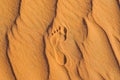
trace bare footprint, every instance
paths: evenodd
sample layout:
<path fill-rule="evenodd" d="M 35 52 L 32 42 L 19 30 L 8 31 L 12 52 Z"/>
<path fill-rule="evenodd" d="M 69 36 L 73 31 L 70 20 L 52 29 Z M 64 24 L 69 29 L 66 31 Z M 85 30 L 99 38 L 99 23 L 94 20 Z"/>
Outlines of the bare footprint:
<path fill-rule="evenodd" d="M 55 58 L 58 64 L 63 65 L 64 65 L 67 70 L 69 75 L 72 80 L 80 80 L 81 78 L 79 73 L 78 68 L 80 61 L 82 58 L 81 54 L 78 47 L 77 46 L 77 45 L 72 37 L 71 33 L 70 33 L 69 29 L 68 29 L 65 27 L 60 27 L 59 25 L 59 27 L 53 30 L 52 29 L 50 35 L 49 33 L 50 38 L 50 42 L 54 49 L 54 52 Z"/>
<path fill-rule="evenodd" d="M 51 46 L 50 38 L 53 37 L 49 35 L 49 37 L 47 33 L 46 33 L 44 37 L 45 41 L 45 51 L 49 66 L 49 80 L 70 80 L 68 73 L 65 67 L 61 65 L 63 61 L 57 61 L 56 63 L 56 59 L 60 59 L 61 58 L 64 57 L 62 54 L 60 57 L 60 58 L 58 57 L 55 57 L 58 55 L 55 55 L 54 49 L 52 44 Z"/>
<path fill-rule="evenodd" d="M 64 41 L 66 39 L 66 35 L 64 33 L 65 29 L 64 31 L 61 27 L 59 27 L 53 31 L 51 31 L 50 35 L 49 33 L 50 38 L 50 42 L 54 50 L 55 51 L 53 52 L 58 54 L 54 54 L 57 62 L 58 63 L 61 65 L 64 65 L 66 62 L 66 58 L 64 54 L 60 51 L 58 47 L 59 43 L 59 41 Z"/>

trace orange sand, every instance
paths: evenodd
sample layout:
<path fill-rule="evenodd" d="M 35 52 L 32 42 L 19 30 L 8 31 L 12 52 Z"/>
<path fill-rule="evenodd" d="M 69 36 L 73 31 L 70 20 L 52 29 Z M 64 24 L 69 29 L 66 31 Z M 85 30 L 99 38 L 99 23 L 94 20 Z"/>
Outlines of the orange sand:
<path fill-rule="evenodd" d="M 0 80 L 120 80 L 120 0 L 0 0 Z"/>

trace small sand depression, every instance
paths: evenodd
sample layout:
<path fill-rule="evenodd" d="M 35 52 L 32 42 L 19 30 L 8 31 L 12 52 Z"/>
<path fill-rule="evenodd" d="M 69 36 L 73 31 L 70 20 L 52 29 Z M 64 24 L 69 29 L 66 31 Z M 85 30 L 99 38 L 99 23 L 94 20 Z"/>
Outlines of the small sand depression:
<path fill-rule="evenodd" d="M 120 0 L 31 0 L 33 1 L 27 0 L 0 0 L 0 80 L 120 80 Z"/>

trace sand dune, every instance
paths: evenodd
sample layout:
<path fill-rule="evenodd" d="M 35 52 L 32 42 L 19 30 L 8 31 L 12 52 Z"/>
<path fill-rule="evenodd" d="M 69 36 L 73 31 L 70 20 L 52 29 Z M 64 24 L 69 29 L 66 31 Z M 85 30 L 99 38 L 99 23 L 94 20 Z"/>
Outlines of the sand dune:
<path fill-rule="evenodd" d="M 7 39 L 7 34 L 6 36 L 8 29 L 10 29 L 12 25 L 13 25 L 16 18 L 18 14 L 18 10 L 19 0 L 10 0 L 12 1 L 8 3 L 8 0 L 0 0 L 0 80 L 15 80 L 14 75 L 12 71 L 11 64 L 8 64 L 11 62 L 7 60 L 9 60 L 9 59 L 7 55 L 7 49 L 9 44 Z"/>
<path fill-rule="evenodd" d="M 32 0 L 34 1 L 26 0 L 14 0 L 10 1 L 6 0 L 1 0 L 0 3 L 0 27 L 0 57 L 0 80 L 120 80 L 120 9 L 119 4 L 120 6 L 120 0 Z"/>
<path fill-rule="evenodd" d="M 33 80 L 33 79 L 37 80 L 41 79 L 42 80 L 47 80 L 48 76 L 48 67 L 46 59 L 44 50 L 44 46 L 43 35 L 49 25 L 49 23 L 51 23 L 54 16 L 54 9 L 56 1 L 52 0 L 48 1 L 44 1 L 44 0 L 40 2 L 38 0 L 34 1 L 24 0 L 21 2 L 20 11 L 20 15 L 17 19 L 16 22 L 17 23 L 12 26 L 12 31 L 11 29 L 8 33 L 9 45 L 9 50 L 8 55 L 10 58 L 11 63 L 15 73 L 15 77 L 16 76 L 18 80 Z M 44 5 L 48 5 L 49 6 L 44 6 Z M 52 1 L 52 5 L 51 3 Z"/>

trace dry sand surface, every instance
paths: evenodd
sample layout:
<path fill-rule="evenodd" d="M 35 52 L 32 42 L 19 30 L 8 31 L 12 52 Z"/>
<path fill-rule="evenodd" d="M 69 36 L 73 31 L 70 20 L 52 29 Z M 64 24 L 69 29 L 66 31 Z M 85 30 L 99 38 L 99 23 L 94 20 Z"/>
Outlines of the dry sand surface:
<path fill-rule="evenodd" d="M 120 0 L 0 0 L 0 80 L 120 80 Z"/>

